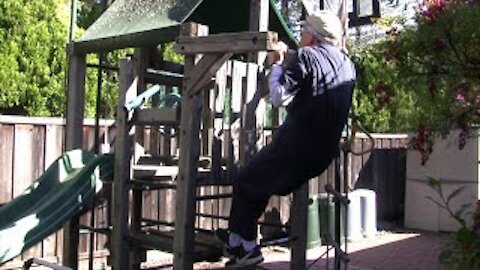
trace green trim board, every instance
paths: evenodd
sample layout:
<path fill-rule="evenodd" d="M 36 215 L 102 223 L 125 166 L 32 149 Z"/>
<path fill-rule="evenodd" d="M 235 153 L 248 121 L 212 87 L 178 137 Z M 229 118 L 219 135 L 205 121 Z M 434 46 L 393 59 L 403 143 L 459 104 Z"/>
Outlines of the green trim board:
<path fill-rule="evenodd" d="M 94 196 L 102 187 L 101 178 L 105 178 L 113 173 L 113 155 L 107 155 L 97 156 L 90 152 L 79 150 L 73 150 L 63 154 L 29 187 L 21 194 L 9 203 L 0 208 L 0 265 L 4 264 L 61 228 L 63 224 L 90 205 Z"/>
<path fill-rule="evenodd" d="M 148 1 L 140 0 L 116 0 L 94 24 L 88 28 L 82 37 L 74 43 L 73 50 L 78 53 L 85 53 L 111 50 L 130 47 L 143 47 L 154 46 L 164 42 L 174 41 L 178 35 L 180 24 L 188 21 L 192 21 L 208 25 L 210 33 L 234 32 L 249 31 L 249 18 L 250 0 L 152 0 Z M 297 43 L 292 32 L 288 27 L 283 17 L 275 5 L 274 0 L 270 0 L 270 30 L 279 33 L 279 37 L 292 47 L 296 47 Z"/>

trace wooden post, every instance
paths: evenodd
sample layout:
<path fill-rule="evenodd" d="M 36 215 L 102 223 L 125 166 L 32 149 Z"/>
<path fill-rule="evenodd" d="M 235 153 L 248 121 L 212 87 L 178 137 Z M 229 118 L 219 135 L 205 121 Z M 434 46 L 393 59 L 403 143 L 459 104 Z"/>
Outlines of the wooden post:
<path fill-rule="evenodd" d="M 146 90 L 145 74 L 148 66 L 149 50 L 145 48 L 136 49 L 135 56 L 135 67 L 134 72 L 136 79 L 136 91 L 132 89 L 132 93 L 140 94 Z M 132 189 L 132 201 L 131 233 L 136 234 L 140 233 L 143 202 L 143 194 L 142 190 L 136 189 Z M 141 156 L 145 156 L 145 126 L 141 125 L 139 126 L 135 126 L 135 142 L 133 150 L 133 163 L 137 163 Z M 130 269 L 135 270 L 140 268 L 140 264 L 146 257 L 145 249 L 138 248 L 138 246 L 132 246 L 130 252 Z M 152 134 L 153 126 L 150 129 L 150 134 Z"/>
<path fill-rule="evenodd" d="M 115 172 L 114 179 L 114 200 L 113 223 L 113 236 L 111 248 L 113 259 L 112 268 L 116 270 L 128 269 L 130 263 L 129 252 L 130 248 L 128 240 L 129 198 L 129 185 L 131 169 L 132 147 L 133 139 L 129 132 L 133 128 L 128 122 L 128 112 L 125 111 L 124 106 L 128 94 L 132 95 L 136 94 L 137 82 L 135 78 L 135 61 L 131 59 L 122 59 L 120 62 L 120 69 L 119 74 L 120 78 L 119 97 L 117 108 L 117 132 L 115 144 L 115 155 L 114 168 Z"/>
<path fill-rule="evenodd" d="M 66 150 L 69 150 L 77 148 L 82 148 L 83 140 L 84 101 L 85 91 L 86 56 L 83 54 L 76 54 L 70 53 L 68 85 L 67 108 L 65 143 Z M 78 269 L 78 253 L 79 231 L 79 216 L 75 216 L 67 223 L 63 227 L 63 264 L 73 269 Z"/>
<path fill-rule="evenodd" d="M 147 69 L 148 61 L 148 55 L 149 57 L 148 49 L 145 48 L 135 49 L 134 57 L 136 62 L 135 70 L 137 79 L 137 89 L 138 95 L 146 90 L 146 86 L 145 75 Z M 144 126 L 137 126 L 135 134 L 135 142 L 134 161 L 137 162 L 141 156 L 145 155 L 145 136 L 144 132 L 145 128 Z"/>
<path fill-rule="evenodd" d="M 248 162 L 253 154 L 256 152 L 256 126 L 257 124 L 255 111 L 261 101 L 258 95 L 250 96 L 248 93 L 245 97 L 246 102 L 242 109 L 242 122 L 241 120 L 242 127 L 241 142 L 240 142 L 242 154 L 241 153 L 243 165 Z M 250 0 L 250 8 L 249 31 L 268 31 L 269 15 L 269 0 Z M 249 55 L 249 62 L 257 64 L 259 68 L 257 72 L 263 72 L 263 64 L 266 58 L 267 52 L 259 52 L 257 53 L 253 53 Z M 257 85 L 257 92 L 259 89 L 260 85 Z"/>
<path fill-rule="evenodd" d="M 305 183 L 300 189 L 294 192 L 293 199 L 293 204 L 291 208 L 291 212 L 290 216 L 291 222 L 291 235 L 294 240 L 293 240 L 291 248 L 291 256 L 290 269 L 293 270 L 302 269 L 306 269 L 306 256 L 307 234 L 307 224 L 308 192 L 308 183 Z"/>
<path fill-rule="evenodd" d="M 189 96 L 186 92 L 191 86 L 192 71 L 195 65 L 195 55 L 187 55 L 185 58 L 185 65 L 184 80 L 182 90 L 183 94 L 180 129 L 180 147 L 179 172 L 177 180 L 176 201 L 176 213 L 173 252 L 174 250 L 174 269 L 179 270 L 189 270 L 193 269 L 194 231 L 195 205 L 197 170 L 200 148 L 199 132 L 202 115 L 202 105 L 203 99 L 201 93 Z M 192 23 L 182 24 L 181 31 L 181 36 L 197 36 L 204 34 L 208 31 L 208 27 Z"/>

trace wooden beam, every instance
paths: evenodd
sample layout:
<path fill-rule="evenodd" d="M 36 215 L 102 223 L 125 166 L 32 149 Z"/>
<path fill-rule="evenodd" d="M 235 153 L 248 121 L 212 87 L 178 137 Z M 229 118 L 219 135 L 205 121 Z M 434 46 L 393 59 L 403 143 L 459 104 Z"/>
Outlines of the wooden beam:
<path fill-rule="evenodd" d="M 191 72 L 192 76 L 189 86 L 186 90 L 189 96 L 193 96 L 206 87 L 212 80 L 212 78 L 218 70 L 234 53 L 215 53 L 213 54 L 208 54 L 204 55 L 201 59 L 195 66 Z"/>
<path fill-rule="evenodd" d="M 68 85 L 67 108 L 65 143 L 66 150 L 69 150 L 77 148 L 82 148 L 83 142 L 84 101 L 85 97 L 85 84 L 86 62 L 86 54 L 72 54 L 69 55 Z M 67 223 L 63 226 L 63 264 L 73 269 L 78 269 L 78 253 L 79 231 L 79 216 L 75 216 Z M 71 53 L 71 46 L 68 48 Z"/>
<path fill-rule="evenodd" d="M 185 76 L 182 90 L 184 98 L 182 101 L 182 112 L 180 128 L 180 153 L 178 183 L 177 187 L 175 229 L 173 249 L 174 251 L 174 269 L 179 270 L 189 270 L 193 269 L 194 226 L 195 213 L 195 203 L 197 172 L 197 167 L 200 151 L 200 142 L 199 137 L 201 117 L 202 105 L 203 100 L 201 95 L 187 96 L 186 92 L 192 82 L 188 79 L 192 76 L 192 71 L 195 64 L 195 55 L 188 55 L 185 59 Z M 196 36 L 208 34 L 208 27 L 192 23 L 182 24 L 181 33 L 182 37 L 189 36 Z"/>
<path fill-rule="evenodd" d="M 135 71 L 135 61 L 131 59 L 122 59 L 120 62 L 120 75 L 119 98 L 117 108 L 117 132 L 115 144 L 115 157 L 114 166 L 115 170 L 114 181 L 113 234 L 112 249 L 113 261 L 112 268 L 118 270 L 124 270 L 128 269 L 130 265 L 129 254 L 130 246 L 127 240 L 128 232 L 129 208 L 129 187 L 133 137 L 130 134 L 131 127 L 128 122 L 128 114 L 124 109 L 123 105 L 125 104 L 127 92 L 131 93 L 136 88 Z"/>
<path fill-rule="evenodd" d="M 206 53 L 239 53 L 265 51 L 272 50 L 274 44 L 278 42 L 278 37 L 277 33 L 271 32 L 241 32 L 239 33 L 228 33 L 211 35 L 203 37 L 180 37 L 177 39 L 177 43 L 175 47 L 176 52 L 187 55 Z"/>
<path fill-rule="evenodd" d="M 293 201 L 290 214 L 291 220 L 291 235 L 294 240 L 293 240 L 291 248 L 291 257 L 290 270 L 306 269 L 306 256 L 307 234 L 307 226 L 308 220 L 307 216 L 308 204 L 308 197 L 309 193 L 308 188 L 308 183 L 305 183 L 301 188 L 294 192 L 293 197 Z"/>

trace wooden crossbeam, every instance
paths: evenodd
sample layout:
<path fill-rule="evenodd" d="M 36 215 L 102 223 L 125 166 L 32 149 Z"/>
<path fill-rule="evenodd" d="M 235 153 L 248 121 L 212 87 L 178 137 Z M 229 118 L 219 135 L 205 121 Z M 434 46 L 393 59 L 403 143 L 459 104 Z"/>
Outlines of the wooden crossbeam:
<path fill-rule="evenodd" d="M 187 95 L 192 96 L 196 94 L 207 86 L 209 82 L 211 82 L 212 78 L 216 73 L 221 66 L 234 54 L 232 53 L 213 53 L 204 55 L 200 60 L 194 67 L 192 71 L 192 76 L 189 85 L 187 88 Z"/>
<path fill-rule="evenodd" d="M 182 36 L 177 39 L 177 43 L 175 47 L 176 52 L 187 55 L 207 53 L 239 53 L 265 51 L 272 50 L 274 45 L 278 42 L 278 35 L 274 32 L 240 32 L 238 33 L 231 33 L 215 34 L 207 36 L 197 37 Z"/>
<path fill-rule="evenodd" d="M 179 115 L 177 115 L 177 109 L 173 108 L 153 108 L 149 109 L 146 109 L 135 112 L 132 120 L 134 124 L 139 125 L 151 125 L 172 124 L 178 124 L 179 120 Z"/>

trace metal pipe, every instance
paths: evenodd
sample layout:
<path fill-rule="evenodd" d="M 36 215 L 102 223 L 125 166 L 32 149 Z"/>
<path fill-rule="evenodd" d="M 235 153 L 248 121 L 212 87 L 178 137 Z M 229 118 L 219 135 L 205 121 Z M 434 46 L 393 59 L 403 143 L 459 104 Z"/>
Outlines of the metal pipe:
<path fill-rule="evenodd" d="M 341 270 L 341 249 L 339 248 L 341 240 L 341 204 L 348 205 L 348 202 L 346 202 L 340 192 L 341 185 L 340 180 L 341 182 L 340 175 L 340 155 L 335 160 L 335 184 L 334 182 L 335 189 L 327 189 L 328 184 L 326 187 L 327 192 L 331 193 L 334 197 L 335 205 L 335 216 L 334 218 L 335 222 L 335 226 L 334 239 L 326 240 L 329 242 L 335 247 L 334 270 Z M 327 233 L 327 239 L 331 236 Z"/>
<path fill-rule="evenodd" d="M 70 30 L 68 43 L 69 43 L 73 42 L 75 38 L 76 26 L 76 22 L 77 14 L 76 16 L 77 10 L 77 6 L 76 1 L 78 0 L 71 0 L 71 5 Z"/>
<path fill-rule="evenodd" d="M 335 202 L 339 202 L 346 206 L 350 203 L 349 199 L 342 195 L 339 190 L 341 189 L 340 170 L 340 162 L 336 158 L 335 163 L 335 189 L 333 188 L 331 184 L 329 184 L 325 185 L 325 189 L 327 193 L 333 195 L 334 199 Z"/>

